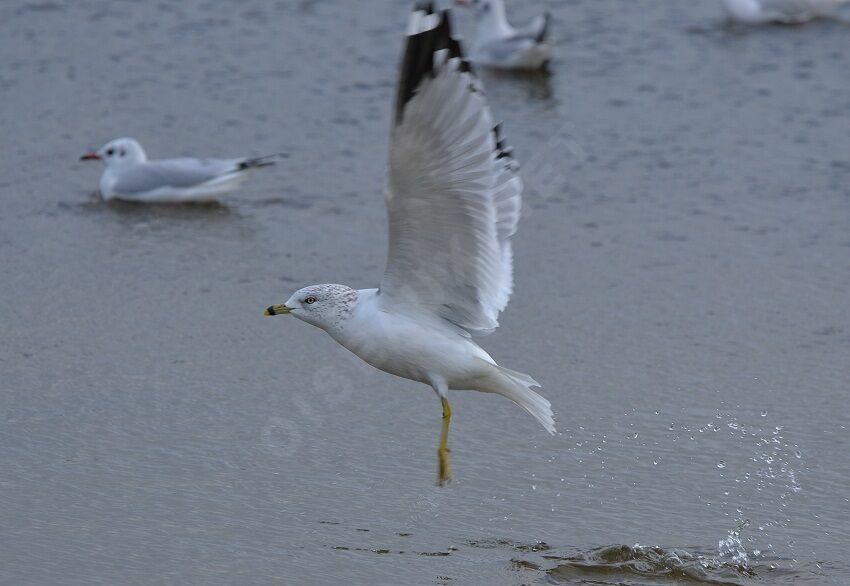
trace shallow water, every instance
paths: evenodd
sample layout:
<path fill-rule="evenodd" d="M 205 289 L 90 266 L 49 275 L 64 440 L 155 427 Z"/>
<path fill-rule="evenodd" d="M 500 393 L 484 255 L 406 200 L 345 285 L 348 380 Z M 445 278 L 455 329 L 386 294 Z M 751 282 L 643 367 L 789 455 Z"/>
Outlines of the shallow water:
<path fill-rule="evenodd" d="M 443 490 L 433 487 L 440 409 L 432 391 L 363 366 L 318 330 L 294 320 L 262 318 L 262 309 L 304 284 L 335 281 L 366 288 L 378 283 L 384 259 L 385 222 L 381 196 L 396 65 L 409 6 L 405 1 L 361 0 L 357 13 L 343 0 L 172 4 L 82 0 L 4 3 L 0 9 L 0 313 L 4 334 L 0 340 L 0 582 L 12 584 L 265 584 L 269 583 L 484 584 L 847 584 L 850 580 L 849 442 L 850 274 L 850 79 L 849 26 L 835 19 L 797 28 L 727 29 L 715 3 L 594 0 L 513 2 L 517 21 L 550 9 L 559 41 L 552 77 L 484 75 L 492 106 L 523 165 L 527 205 L 516 241 L 516 290 L 498 333 L 480 342 L 505 366 L 533 374 L 556 410 L 560 434 L 552 438 L 509 402 L 493 396 L 456 393 L 451 441 L 455 482 Z M 92 197 L 101 169 L 76 161 L 81 153 L 119 135 L 135 136 L 155 156 L 291 153 L 291 158 L 255 177 L 220 206 L 174 207 L 103 204 Z"/>

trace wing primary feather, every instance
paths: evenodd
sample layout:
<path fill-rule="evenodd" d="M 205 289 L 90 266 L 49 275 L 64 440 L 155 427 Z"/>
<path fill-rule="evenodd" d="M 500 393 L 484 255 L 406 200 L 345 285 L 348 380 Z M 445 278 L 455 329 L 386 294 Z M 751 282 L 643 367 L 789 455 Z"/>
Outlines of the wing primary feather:
<path fill-rule="evenodd" d="M 448 58 L 463 58 L 460 42 L 453 38 L 449 13 L 448 11 L 435 12 L 433 2 L 421 2 L 416 5 L 415 11 L 411 17 L 411 29 L 407 38 L 407 43 L 401 66 L 396 103 L 396 124 L 401 123 L 405 105 L 412 99 L 425 77 L 434 78 L 434 54 L 441 50 L 448 50 Z M 438 20 L 436 26 L 419 31 L 422 26 L 427 26 L 430 15 L 436 15 Z M 462 62 L 461 67 L 465 67 L 464 71 L 471 71 L 470 65 Z M 422 19 L 423 13 L 427 18 Z"/>
<path fill-rule="evenodd" d="M 496 141 L 497 159 L 507 159 L 506 163 L 510 164 L 513 171 L 516 171 L 519 167 L 513 156 L 514 147 L 508 145 L 502 131 L 502 123 L 499 123 L 494 126 L 493 131 Z"/>
<path fill-rule="evenodd" d="M 289 154 L 283 153 L 278 153 L 276 154 L 263 156 L 259 157 L 249 158 L 239 162 L 238 165 L 238 170 L 245 170 L 254 168 L 258 168 L 275 165 L 275 162 L 270 159 L 279 158 L 287 158 Z"/>

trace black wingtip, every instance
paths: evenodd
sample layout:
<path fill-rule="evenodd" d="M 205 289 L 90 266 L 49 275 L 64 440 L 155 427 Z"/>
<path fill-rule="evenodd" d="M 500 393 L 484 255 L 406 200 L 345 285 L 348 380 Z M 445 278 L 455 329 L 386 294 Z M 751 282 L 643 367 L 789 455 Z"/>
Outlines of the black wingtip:
<path fill-rule="evenodd" d="M 414 6 L 414 11 L 423 11 L 427 14 L 431 14 L 435 13 L 433 1 L 425 1 L 417 1 Z"/>
<path fill-rule="evenodd" d="M 408 35 L 405 52 L 402 59 L 396 103 L 396 121 L 400 123 L 405 105 L 410 101 L 415 94 L 418 87 L 426 76 L 434 76 L 434 53 L 441 50 L 448 50 L 448 58 L 457 58 L 461 59 L 460 71 L 473 72 L 470 64 L 464 60 L 462 45 L 452 37 L 452 28 L 449 11 L 445 10 L 436 11 L 433 2 L 417 2 L 414 8 L 414 12 L 420 11 L 428 15 L 438 15 L 439 21 L 433 28 L 417 33 Z"/>
<path fill-rule="evenodd" d="M 498 123 L 493 128 L 493 133 L 496 144 L 496 159 L 508 159 L 509 161 L 513 161 L 513 147 L 507 144 L 507 142 L 502 133 L 502 123 Z"/>
<path fill-rule="evenodd" d="M 275 153 L 277 154 L 268 155 L 244 160 L 238 164 L 238 170 L 244 170 L 264 167 L 273 165 L 276 163 L 272 159 L 278 158 L 285 159 L 289 157 L 289 153 Z"/>
<path fill-rule="evenodd" d="M 551 20 L 551 14 L 547 11 L 544 15 L 544 25 L 535 40 L 539 43 L 543 43 L 548 39 Z"/>

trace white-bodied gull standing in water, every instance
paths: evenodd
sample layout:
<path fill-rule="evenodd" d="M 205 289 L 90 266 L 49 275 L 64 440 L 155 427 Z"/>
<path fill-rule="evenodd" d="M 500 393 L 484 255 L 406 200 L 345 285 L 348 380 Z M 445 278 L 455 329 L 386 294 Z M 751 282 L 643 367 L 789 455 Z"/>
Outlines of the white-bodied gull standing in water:
<path fill-rule="evenodd" d="M 512 70 L 535 70 L 545 68 L 551 59 L 552 49 L 549 32 L 551 18 L 548 13 L 539 16 L 526 26 L 521 28 L 514 28 L 507 20 L 505 5 L 503 0 L 455 0 L 456 4 L 471 7 L 474 11 L 477 24 L 471 51 L 471 59 L 475 64 L 493 68 Z"/>
<path fill-rule="evenodd" d="M 753 25 L 770 23 L 791 24 L 800 24 L 825 15 L 837 6 L 849 0 L 722 0 L 725 9 L 730 18 L 737 22 Z"/>
<path fill-rule="evenodd" d="M 110 141 L 97 150 L 83 155 L 80 160 L 102 160 L 106 166 L 100 180 L 100 194 L 106 200 L 117 199 L 131 201 L 154 203 L 208 202 L 236 189 L 250 172 L 257 168 L 273 165 L 271 158 L 283 155 L 255 158 L 211 159 L 184 158 L 148 160 L 145 152 L 139 142 L 131 138 L 119 138 Z"/>
<path fill-rule="evenodd" d="M 268 307 L 266 315 L 290 314 L 326 331 L 333 339 L 371 365 L 386 372 L 430 385 L 441 400 L 443 417 L 438 452 L 438 485 L 451 480 L 447 442 L 451 413 L 448 390 L 473 390 L 506 396 L 535 417 L 550 434 L 556 432 L 550 403 L 530 388 L 538 385 L 530 376 L 501 367 L 471 337 L 491 333 L 498 325 L 498 314 L 505 308 L 512 290 L 512 255 L 510 238 L 514 235 L 520 215 L 522 183 L 510 150 L 492 120 L 486 99 L 456 40 L 452 39 L 448 12 L 435 12 L 431 3 L 419 4 L 411 16 L 401 69 L 391 141 L 386 202 L 389 224 L 389 249 L 385 272 L 379 288 L 359 290 L 336 284 L 312 285 L 296 291 L 285 303 Z"/>

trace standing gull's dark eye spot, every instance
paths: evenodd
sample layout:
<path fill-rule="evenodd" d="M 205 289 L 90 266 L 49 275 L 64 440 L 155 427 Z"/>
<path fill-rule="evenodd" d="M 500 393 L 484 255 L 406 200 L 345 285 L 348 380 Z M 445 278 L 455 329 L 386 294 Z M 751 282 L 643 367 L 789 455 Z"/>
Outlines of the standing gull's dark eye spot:
<path fill-rule="evenodd" d="M 305 298 L 304 302 L 307 304 L 312 304 L 316 302 L 316 298 L 311 296 L 306 298 Z"/>
<path fill-rule="evenodd" d="M 107 156 L 112 156 L 114 153 L 114 149 L 111 148 L 106 151 Z"/>

